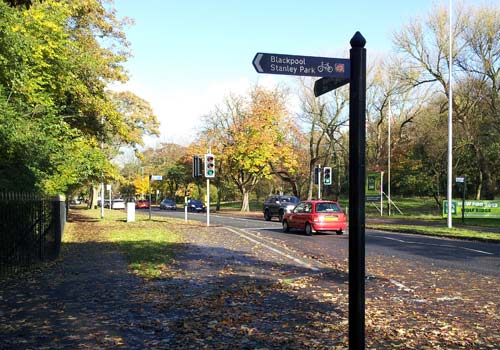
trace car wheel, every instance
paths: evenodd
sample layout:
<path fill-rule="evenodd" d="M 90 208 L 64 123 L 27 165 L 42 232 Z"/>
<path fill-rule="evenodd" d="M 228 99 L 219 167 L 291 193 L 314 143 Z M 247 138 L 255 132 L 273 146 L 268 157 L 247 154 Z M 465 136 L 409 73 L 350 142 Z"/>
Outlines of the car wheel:
<path fill-rule="evenodd" d="M 290 230 L 288 223 L 285 219 L 282 223 L 283 228 L 283 232 L 288 233 Z"/>
<path fill-rule="evenodd" d="M 264 214 L 264 217 L 266 221 L 270 221 L 271 220 L 271 216 L 268 210 L 266 210 Z"/>
<path fill-rule="evenodd" d="M 313 231 L 312 227 L 310 223 L 306 223 L 305 228 L 305 234 L 309 236 L 312 236 L 313 235 Z"/>
<path fill-rule="evenodd" d="M 341 230 L 337 230 L 336 233 L 338 235 L 342 235 L 343 233 L 343 231 Z"/>
<path fill-rule="evenodd" d="M 282 222 L 283 220 L 284 215 L 284 211 L 280 210 L 279 215 L 279 221 Z"/>

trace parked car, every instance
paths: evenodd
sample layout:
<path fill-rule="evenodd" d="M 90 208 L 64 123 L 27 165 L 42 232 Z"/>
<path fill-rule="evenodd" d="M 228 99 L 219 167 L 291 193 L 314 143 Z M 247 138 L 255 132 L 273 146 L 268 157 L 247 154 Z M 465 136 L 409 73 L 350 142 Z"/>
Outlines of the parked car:
<path fill-rule="evenodd" d="M 175 210 L 177 209 L 176 202 L 173 200 L 165 199 L 161 201 L 160 205 L 160 209 L 163 210 Z"/>
<path fill-rule="evenodd" d="M 193 212 L 204 212 L 206 211 L 206 207 L 200 200 L 190 199 L 189 199 L 187 203 L 187 207 L 188 211 Z"/>
<path fill-rule="evenodd" d="M 123 199 L 113 199 L 111 209 L 125 209 L 125 203 Z M 110 202 L 108 198 L 106 201 L 105 199 L 105 208 L 110 208 Z"/>
<path fill-rule="evenodd" d="M 339 235 L 343 234 L 347 227 L 347 219 L 345 214 L 338 203 L 337 201 L 314 200 L 300 202 L 290 213 L 285 214 L 282 224 L 284 232 L 289 232 L 290 229 L 297 229 L 304 230 L 307 235 L 311 235 L 315 232 L 330 231 L 334 231 Z"/>
<path fill-rule="evenodd" d="M 150 202 L 147 200 L 138 200 L 135 205 L 136 209 L 149 209 L 150 207 Z"/>
<path fill-rule="evenodd" d="M 278 217 L 281 223 L 285 214 L 292 211 L 295 206 L 300 202 L 299 198 L 292 196 L 285 196 L 275 195 L 267 198 L 263 205 L 263 211 L 264 217 L 266 221 L 270 221 L 274 217 Z"/>

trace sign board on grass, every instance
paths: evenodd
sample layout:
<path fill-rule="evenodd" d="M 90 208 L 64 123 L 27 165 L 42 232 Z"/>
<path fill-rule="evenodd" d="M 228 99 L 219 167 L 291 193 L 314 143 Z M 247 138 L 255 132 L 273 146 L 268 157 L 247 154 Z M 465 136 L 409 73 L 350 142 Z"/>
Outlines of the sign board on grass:
<path fill-rule="evenodd" d="M 374 173 L 367 173 L 365 189 L 366 201 L 380 201 L 381 197 L 380 184 L 381 186 L 381 173 L 377 172 L 372 172 Z"/>
<path fill-rule="evenodd" d="M 466 200 L 464 208 L 464 218 L 481 218 L 500 219 L 500 201 L 482 200 Z M 452 202 L 452 217 L 458 218 L 462 218 L 462 201 L 454 200 Z M 447 208 L 447 203 L 446 199 L 443 203 L 443 212 L 442 216 L 446 218 L 448 213 Z"/>

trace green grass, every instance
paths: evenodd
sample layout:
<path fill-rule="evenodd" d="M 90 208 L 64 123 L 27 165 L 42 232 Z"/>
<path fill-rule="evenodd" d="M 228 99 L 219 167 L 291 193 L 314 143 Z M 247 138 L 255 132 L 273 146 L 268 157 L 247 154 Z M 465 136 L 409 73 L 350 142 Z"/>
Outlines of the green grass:
<path fill-rule="evenodd" d="M 116 243 L 123 252 L 127 255 L 129 262 L 129 267 L 136 273 L 142 277 L 149 279 L 158 277 L 161 273 L 172 260 L 174 255 L 174 245 L 179 242 L 179 238 L 178 234 L 163 227 L 164 228 L 145 228 L 119 229 L 111 230 L 110 235 L 110 241 Z"/>
<path fill-rule="evenodd" d="M 82 210 L 83 214 L 97 220 L 95 223 L 97 227 L 96 229 L 103 233 L 105 241 L 115 244 L 122 250 L 127 257 L 130 269 L 140 276 L 147 279 L 153 279 L 159 277 L 163 271 L 167 270 L 174 256 L 175 250 L 182 242 L 181 236 L 176 227 L 181 221 L 179 220 L 154 216 L 150 221 L 149 214 L 144 214 L 136 213 L 135 222 L 126 222 L 126 212 L 122 210 L 105 211 L 104 219 L 100 219 L 100 209 Z"/>
<path fill-rule="evenodd" d="M 465 239 L 480 240 L 485 241 L 500 242 L 500 233 L 484 232 L 485 231 L 480 232 L 462 228 L 451 228 L 444 227 L 411 225 L 385 224 L 366 224 L 367 228 L 383 230 L 388 231 L 408 233 L 454 238 Z"/>
<path fill-rule="evenodd" d="M 238 210 L 240 210 L 242 202 L 240 201 L 232 201 L 230 202 L 221 202 L 221 209 Z M 251 200 L 249 204 L 250 208 L 250 211 L 262 211 L 264 199 L 261 201 Z"/>

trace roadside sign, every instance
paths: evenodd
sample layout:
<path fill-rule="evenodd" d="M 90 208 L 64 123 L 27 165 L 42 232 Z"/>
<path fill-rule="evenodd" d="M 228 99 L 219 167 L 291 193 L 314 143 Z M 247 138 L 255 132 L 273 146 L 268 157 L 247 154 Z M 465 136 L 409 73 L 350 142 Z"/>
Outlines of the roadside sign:
<path fill-rule="evenodd" d="M 162 175 L 151 175 L 150 177 L 150 181 L 161 181 L 162 179 Z"/>
<path fill-rule="evenodd" d="M 325 57 L 303 56 L 267 53 L 257 53 L 252 62 L 255 69 L 258 73 L 289 75 L 301 76 L 328 77 L 346 79 L 350 78 L 350 59 Z"/>
<path fill-rule="evenodd" d="M 328 92 L 336 89 L 348 83 L 349 83 L 349 79 L 345 78 L 335 78 L 325 77 L 315 81 L 314 89 L 314 93 L 315 97 L 318 97 Z"/>
<path fill-rule="evenodd" d="M 456 177 L 456 182 L 459 183 L 464 183 L 465 178 L 463 177 Z"/>
<path fill-rule="evenodd" d="M 381 173 L 375 172 L 371 173 L 367 173 L 366 175 L 365 190 L 366 195 L 365 200 L 368 201 L 380 201 L 381 197 Z"/>

